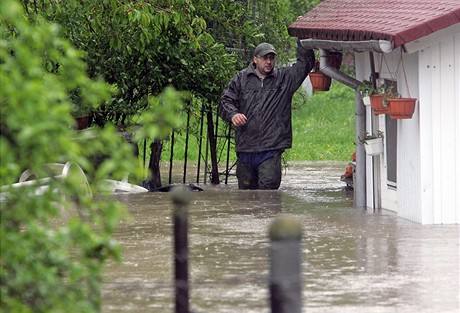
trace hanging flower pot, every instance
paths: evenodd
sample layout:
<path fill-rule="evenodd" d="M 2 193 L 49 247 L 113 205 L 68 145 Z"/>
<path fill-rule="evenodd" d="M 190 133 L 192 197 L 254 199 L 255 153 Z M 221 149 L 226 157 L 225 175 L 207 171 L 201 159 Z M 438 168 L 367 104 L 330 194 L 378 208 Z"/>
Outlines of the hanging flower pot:
<path fill-rule="evenodd" d="M 378 115 L 381 114 L 387 114 L 389 113 L 388 106 L 384 105 L 384 100 L 383 102 L 384 95 L 380 94 L 374 94 L 370 96 L 370 102 L 371 106 L 374 111 L 374 114 Z"/>
<path fill-rule="evenodd" d="M 388 101 L 388 105 L 391 119 L 408 119 L 412 118 L 412 116 L 415 110 L 416 100 L 418 99 L 414 98 L 389 98 Z"/>
<path fill-rule="evenodd" d="M 360 97 L 362 98 L 364 105 L 368 106 L 372 105 L 371 104 L 370 96 L 376 93 L 373 83 L 367 80 L 364 80 L 357 88 L 361 95 Z"/>
<path fill-rule="evenodd" d="M 370 96 L 366 96 L 362 98 L 363 100 L 364 105 L 368 106 L 372 105 L 371 104 Z"/>
<path fill-rule="evenodd" d="M 364 131 L 358 138 L 359 143 L 363 145 L 367 154 L 373 156 L 382 154 L 384 150 L 383 139 L 383 132 L 381 131 L 376 131 L 375 133 L 371 134 L 370 134 L 366 131 Z"/>
<path fill-rule="evenodd" d="M 309 74 L 311 83 L 314 91 L 328 91 L 330 87 L 331 83 L 331 77 L 328 76 L 319 71 L 317 72 L 310 72 Z"/>
<path fill-rule="evenodd" d="M 384 152 L 383 139 L 382 137 L 377 137 L 379 138 L 370 139 L 366 140 L 365 144 L 364 148 L 365 147 L 366 154 L 373 156 L 382 154 Z"/>

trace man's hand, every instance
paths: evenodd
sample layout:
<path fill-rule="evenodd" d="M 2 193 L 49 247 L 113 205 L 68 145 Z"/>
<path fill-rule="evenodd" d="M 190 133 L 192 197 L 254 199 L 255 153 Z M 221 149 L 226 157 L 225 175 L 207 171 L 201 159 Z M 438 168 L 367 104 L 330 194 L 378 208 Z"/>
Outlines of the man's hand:
<path fill-rule="evenodd" d="M 247 121 L 247 119 L 245 115 L 240 113 L 236 113 L 232 118 L 232 121 L 233 125 L 237 127 L 245 125 Z"/>

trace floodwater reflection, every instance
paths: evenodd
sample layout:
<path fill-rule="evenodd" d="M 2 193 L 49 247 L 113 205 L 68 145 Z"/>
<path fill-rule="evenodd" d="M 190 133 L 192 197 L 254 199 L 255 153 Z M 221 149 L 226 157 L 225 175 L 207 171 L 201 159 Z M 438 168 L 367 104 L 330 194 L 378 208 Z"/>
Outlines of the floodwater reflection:
<path fill-rule="evenodd" d="M 303 224 L 302 255 L 303 285 L 303 312 L 459 312 L 459 225 L 423 226 L 397 217 L 391 212 L 372 212 L 354 209 L 352 195 L 339 179 L 346 165 L 342 163 L 304 163 L 290 164 L 279 191 L 238 191 L 234 181 L 226 186 L 204 186 L 204 192 L 195 192 L 190 207 L 189 226 L 190 262 L 190 306 L 194 312 L 269 312 L 268 275 L 268 227 L 275 217 L 281 214 L 295 215 Z M 147 193 L 118 196 L 119 201 L 127 204 L 131 218 L 121 223 L 115 236 L 123 245 L 123 261 L 119 264 L 109 264 L 105 272 L 105 282 L 103 286 L 103 312 L 174 312 L 174 304 L 171 207 L 169 193 Z"/>

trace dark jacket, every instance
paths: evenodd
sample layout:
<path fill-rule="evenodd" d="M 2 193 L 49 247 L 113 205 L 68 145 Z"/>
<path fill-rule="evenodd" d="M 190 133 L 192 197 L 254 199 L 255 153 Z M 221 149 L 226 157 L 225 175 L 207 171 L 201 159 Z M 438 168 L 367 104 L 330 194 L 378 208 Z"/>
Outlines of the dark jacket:
<path fill-rule="evenodd" d="M 248 120 L 246 125 L 235 129 L 236 152 L 259 152 L 284 149 L 292 147 L 291 102 L 293 94 L 298 89 L 313 67 L 315 61 L 313 51 L 304 49 L 300 44 L 297 48 L 297 61 L 291 66 L 276 68 L 262 80 L 256 75 L 254 64 L 239 72 L 231 81 L 221 97 L 219 114 L 225 121 L 230 122 L 235 113 L 244 113 Z"/>

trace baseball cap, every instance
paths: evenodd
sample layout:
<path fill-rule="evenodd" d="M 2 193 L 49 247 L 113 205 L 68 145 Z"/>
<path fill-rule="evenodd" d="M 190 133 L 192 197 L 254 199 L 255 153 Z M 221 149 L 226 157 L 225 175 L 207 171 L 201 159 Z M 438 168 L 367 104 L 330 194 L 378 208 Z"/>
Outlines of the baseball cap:
<path fill-rule="evenodd" d="M 256 47 L 254 51 L 254 55 L 263 56 L 264 56 L 270 53 L 274 53 L 276 56 L 276 51 L 273 45 L 269 43 L 261 43 Z"/>

